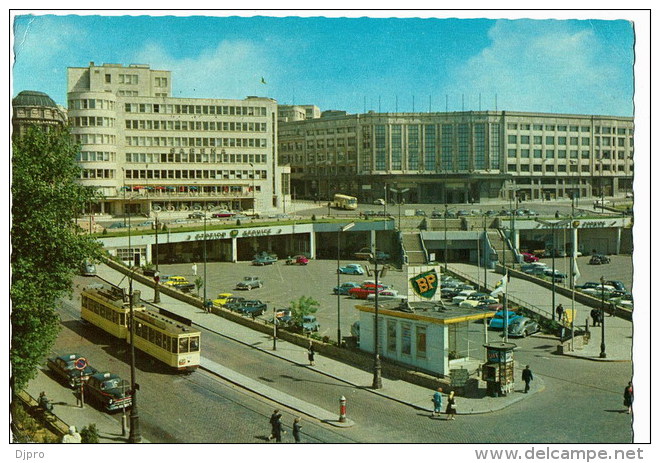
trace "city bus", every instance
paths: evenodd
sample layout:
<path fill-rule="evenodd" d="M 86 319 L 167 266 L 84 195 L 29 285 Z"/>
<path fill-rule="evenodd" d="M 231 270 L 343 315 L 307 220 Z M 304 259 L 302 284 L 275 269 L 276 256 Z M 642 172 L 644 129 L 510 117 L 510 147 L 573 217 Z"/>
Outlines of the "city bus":
<path fill-rule="evenodd" d="M 200 365 L 200 331 L 192 328 L 190 320 L 181 317 L 171 318 L 155 310 L 146 308 L 139 299 L 138 291 L 132 305 L 135 319 L 135 347 L 150 356 L 179 371 L 192 371 Z M 81 292 L 81 318 L 117 338 L 130 343 L 130 301 L 122 288 L 90 285 Z"/>
<path fill-rule="evenodd" d="M 332 205 L 336 208 L 341 209 L 349 210 L 353 210 L 357 209 L 357 198 L 351 196 L 340 194 L 335 194 Z"/>

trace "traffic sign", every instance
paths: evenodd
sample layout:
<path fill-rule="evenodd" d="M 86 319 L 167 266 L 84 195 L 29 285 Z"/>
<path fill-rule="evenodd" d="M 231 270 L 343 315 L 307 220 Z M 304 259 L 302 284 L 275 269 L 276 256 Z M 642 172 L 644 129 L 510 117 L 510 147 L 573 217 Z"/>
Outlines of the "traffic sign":
<path fill-rule="evenodd" d="M 87 362 L 85 358 L 83 357 L 79 357 L 75 362 L 75 368 L 79 370 L 84 370 L 87 366 Z"/>

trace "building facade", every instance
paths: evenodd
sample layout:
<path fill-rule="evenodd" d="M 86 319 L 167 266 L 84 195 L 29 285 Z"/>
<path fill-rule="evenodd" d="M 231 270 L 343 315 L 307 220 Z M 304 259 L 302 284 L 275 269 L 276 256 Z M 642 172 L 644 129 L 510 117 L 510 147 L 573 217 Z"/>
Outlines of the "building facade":
<path fill-rule="evenodd" d="M 88 67 L 68 68 L 68 108 L 72 134 L 81 147 L 78 160 L 82 168 L 81 183 L 100 189 L 105 199 L 94 212 L 118 215 L 129 213 L 150 214 L 155 207 L 170 211 L 226 209 L 250 212 L 281 211 L 287 206 L 289 180 L 288 168 L 279 168 L 277 160 L 277 103 L 270 98 L 248 97 L 243 100 L 177 98 L 171 96 L 171 72 L 162 70 L 153 70 L 147 65 L 128 65 L 105 64 L 98 66 L 92 62 Z"/>
<path fill-rule="evenodd" d="M 298 198 L 328 200 L 336 193 L 350 194 L 368 202 L 380 198 L 409 203 L 461 203 L 508 199 L 545 199 L 621 195 L 632 192 L 634 135 L 633 119 L 624 117 L 494 111 L 430 113 L 385 113 L 349 114 L 339 111 L 326 111 L 316 118 L 280 122 L 278 134 L 280 163 L 291 167 L 291 185 Z"/>
<path fill-rule="evenodd" d="M 12 101 L 12 136 L 13 138 L 22 136 L 29 126 L 39 126 L 48 130 L 52 128 L 61 128 L 65 126 L 67 119 L 66 111 L 58 106 L 48 95 L 42 92 L 26 90 L 19 93 Z"/>

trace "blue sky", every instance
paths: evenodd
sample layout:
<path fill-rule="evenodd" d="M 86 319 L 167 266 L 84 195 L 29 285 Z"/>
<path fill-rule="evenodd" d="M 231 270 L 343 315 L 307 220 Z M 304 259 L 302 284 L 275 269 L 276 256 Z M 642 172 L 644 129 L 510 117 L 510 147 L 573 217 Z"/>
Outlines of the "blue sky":
<path fill-rule="evenodd" d="M 367 110 L 390 112 L 496 109 L 505 110 L 633 116 L 633 62 L 634 30 L 632 22 L 620 19 L 580 19 L 576 20 L 431 18 L 359 17 L 237 17 L 201 16 L 202 12 L 181 16 L 149 16 L 149 11 L 128 16 L 105 16 L 82 12 L 77 15 L 29 14 L 16 16 L 13 26 L 14 56 L 12 96 L 25 89 L 47 92 L 57 103 L 66 105 L 66 67 L 86 67 L 89 63 L 148 64 L 154 69 L 172 70 L 173 97 L 244 98 L 249 95 L 269 96 L 284 104 L 315 104 L 323 110 L 334 109 L 357 113 Z"/>

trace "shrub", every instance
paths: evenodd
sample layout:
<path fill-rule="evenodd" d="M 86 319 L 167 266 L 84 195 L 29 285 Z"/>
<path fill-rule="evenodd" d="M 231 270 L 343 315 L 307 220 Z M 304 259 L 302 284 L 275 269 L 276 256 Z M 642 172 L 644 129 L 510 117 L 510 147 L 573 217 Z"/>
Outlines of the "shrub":
<path fill-rule="evenodd" d="M 96 425 L 93 423 L 87 426 L 82 428 L 80 432 L 81 438 L 81 443 L 99 443 L 99 437 Z"/>

